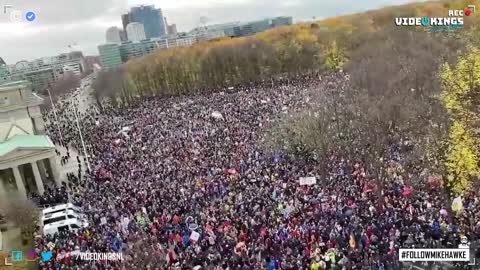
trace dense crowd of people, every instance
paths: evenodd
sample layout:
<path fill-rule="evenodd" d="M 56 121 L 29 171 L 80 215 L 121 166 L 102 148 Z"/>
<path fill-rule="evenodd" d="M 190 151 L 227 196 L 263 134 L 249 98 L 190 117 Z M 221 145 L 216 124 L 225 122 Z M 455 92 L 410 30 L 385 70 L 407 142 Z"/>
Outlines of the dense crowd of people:
<path fill-rule="evenodd" d="M 292 157 L 281 151 L 266 151 L 264 133 L 280 117 L 300 111 L 309 104 L 311 88 L 346 87 L 345 75 L 307 76 L 272 87 L 269 83 L 242 87 L 206 95 L 166 98 L 152 97 L 139 99 L 127 109 L 103 108 L 102 112 L 92 107 L 80 113 L 81 122 L 93 171 L 78 176 L 67 189 L 73 202 L 84 209 L 89 226 L 74 232 L 63 232 L 38 239 L 36 245 L 39 251 L 53 250 L 54 260 L 40 263 L 41 269 L 202 269 L 208 270 L 287 269 L 402 269 L 398 261 L 398 250 L 402 247 L 457 247 L 463 234 L 473 243 L 480 235 L 480 200 L 472 193 L 463 197 L 463 208 L 457 215 L 451 212 L 448 202 L 432 183 L 427 182 L 426 170 L 406 172 L 399 159 L 387 160 L 388 174 L 377 182 L 360 161 L 331 153 L 330 160 L 321 160 L 322 164 Z M 56 143 L 81 150 L 74 114 L 75 100 L 59 102 L 59 125 L 50 114 L 48 132 Z M 73 251 L 96 252 L 123 252 L 124 261 L 81 261 L 68 254 Z M 300 184 L 300 177 L 315 177 L 315 184 Z"/>

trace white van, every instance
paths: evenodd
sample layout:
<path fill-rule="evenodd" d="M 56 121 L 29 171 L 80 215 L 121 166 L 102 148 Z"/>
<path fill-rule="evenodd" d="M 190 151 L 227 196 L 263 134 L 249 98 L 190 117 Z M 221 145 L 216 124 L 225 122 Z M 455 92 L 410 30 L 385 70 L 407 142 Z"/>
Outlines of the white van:
<path fill-rule="evenodd" d="M 61 231 L 75 231 L 80 228 L 88 226 L 81 208 L 78 207 L 70 203 L 64 204 L 46 208 L 42 210 L 42 213 L 40 219 L 42 230 L 44 235 L 49 234 L 53 235 L 54 234 Z"/>
<path fill-rule="evenodd" d="M 58 213 L 58 212 L 62 212 L 68 210 L 72 210 L 80 214 L 83 213 L 82 209 L 79 207 L 78 207 L 71 203 L 66 203 L 68 204 L 61 204 L 49 207 L 44 208 L 42 211 L 42 215 Z"/>

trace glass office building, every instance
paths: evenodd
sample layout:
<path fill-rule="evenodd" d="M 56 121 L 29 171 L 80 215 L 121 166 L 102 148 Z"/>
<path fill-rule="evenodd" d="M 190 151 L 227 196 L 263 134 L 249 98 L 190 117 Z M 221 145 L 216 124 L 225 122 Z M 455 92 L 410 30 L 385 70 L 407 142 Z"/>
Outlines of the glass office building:
<path fill-rule="evenodd" d="M 129 23 L 136 22 L 143 24 L 146 38 L 162 37 L 167 35 L 167 31 L 165 23 L 163 14 L 161 8 L 157 9 L 152 5 L 148 6 L 132 7 L 128 15 L 128 19 L 122 17 L 122 21 L 129 22 Z"/>
<path fill-rule="evenodd" d="M 111 43 L 98 46 L 100 57 L 101 62 L 104 69 L 112 69 L 118 67 L 122 64 L 122 60 L 120 50 L 120 48 L 118 44 Z"/>

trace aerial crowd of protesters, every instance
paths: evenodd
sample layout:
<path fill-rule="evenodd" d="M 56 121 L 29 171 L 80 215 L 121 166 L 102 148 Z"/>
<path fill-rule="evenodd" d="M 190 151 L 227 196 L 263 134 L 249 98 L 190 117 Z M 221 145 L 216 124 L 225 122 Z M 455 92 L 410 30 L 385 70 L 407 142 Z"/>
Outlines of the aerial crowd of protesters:
<path fill-rule="evenodd" d="M 329 159 L 316 162 L 296 158 L 278 149 L 271 151 L 265 149 L 265 132 L 282 116 L 303 110 L 308 105 L 311 88 L 320 89 L 325 86 L 346 87 L 345 73 L 320 77 L 313 75 L 276 83 L 262 83 L 201 95 L 178 97 L 158 97 L 138 98 L 128 107 L 120 109 L 106 106 L 101 111 L 93 105 L 79 113 L 92 171 L 69 176 L 68 191 L 72 202 L 82 208 L 88 220 L 88 226 L 77 231 L 64 232 L 39 238 L 36 243 L 37 252 L 52 250 L 54 254 L 52 261 L 40 263 L 41 269 L 201 269 L 209 270 L 293 269 L 402 269 L 398 261 L 398 250 L 402 247 L 457 247 L 462 235 L 474 242 L 480 237 L 480 201 L 473 193 L 463 196 L 463 208 L 460 213 L 451 213 L 448 203 L 423 171 L 405 172 L 398 150 L 387 162 L 388 170 L 380 188 L 359 159 L 331 154 Z M 79 100 L 64 100 L 58 103 L 58 125 L 52 113 L 48 114 L 48 133 L 55 143 L 83 153 L 73 111 Z M 81 261 L 69 255 L 72 251 L 93 252 L 123 252 L 123 261 Z M 304 185 L 299 183 L 300 177 L 315 177 L 314 184 Z M 424 181 L 423 188 L 409 184 L 413 181 Z M 87 163 L 79 159 L 79 169 Z M 62 132 L 63 142 L 59 135 L 59 128 Z"/>

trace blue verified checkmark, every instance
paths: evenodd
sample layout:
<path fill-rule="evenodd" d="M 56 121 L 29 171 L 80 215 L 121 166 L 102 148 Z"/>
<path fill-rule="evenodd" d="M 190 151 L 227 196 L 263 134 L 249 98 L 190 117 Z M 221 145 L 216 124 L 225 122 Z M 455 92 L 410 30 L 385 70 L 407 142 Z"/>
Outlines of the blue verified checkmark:
<path fill-rule="evenodd" d="M 35 20 L 36 18 L 36 14 L 34 12 L 30 11 L 28 12 L 27 12 L 25 16 L 26 18 L 26 20 L 31 22 Z"/>

